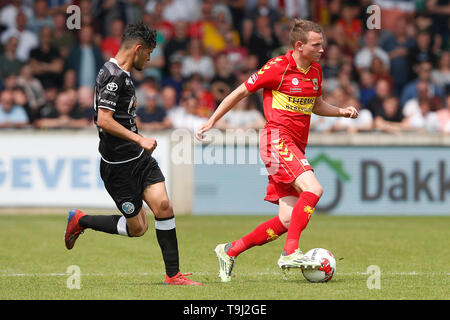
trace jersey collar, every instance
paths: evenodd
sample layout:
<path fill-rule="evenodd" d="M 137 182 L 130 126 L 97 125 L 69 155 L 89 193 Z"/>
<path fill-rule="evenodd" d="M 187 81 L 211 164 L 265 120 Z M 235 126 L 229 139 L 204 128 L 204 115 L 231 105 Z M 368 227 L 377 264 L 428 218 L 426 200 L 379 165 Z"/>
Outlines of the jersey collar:
<path fill-rule="evenodd" d="M 110 62 L 115 64 L 124 72 L 129 76 L 132 76 L 129 74 L 131 73 L 121 68 L 118 63 L 116 59 L 114 58 L 110 58 L 109 61 Z"/>
<path fill-rule="evenodd" d="M 287 52 L 286 55 L 288 59 L 290 66 L 296 69 L 302 73 L 306 75 L 309 72 L 311 65 L 304 69 L 300 67 L 298 67 L 294 59 L 292 54 L 293 52 L 293 50 L 291 50 Z"/>

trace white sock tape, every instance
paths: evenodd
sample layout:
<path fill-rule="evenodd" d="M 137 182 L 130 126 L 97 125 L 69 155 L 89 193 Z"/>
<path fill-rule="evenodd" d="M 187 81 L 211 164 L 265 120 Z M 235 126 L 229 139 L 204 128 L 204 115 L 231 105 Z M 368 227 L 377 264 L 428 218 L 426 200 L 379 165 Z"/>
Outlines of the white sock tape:
<path fill-rule="evenodd" d="M 171 230 L 175 228 L 175 217 L 172 218 L 167 220 L 155 220 L 155 229 L 162 230 Z"/>
<path fill-rule="evenodd" d="M 127 228 L 126 219 L 123 215 L 119 220 L 117 224 L 117 230 L 119 235 L 129 236 L 128 235 Z"/>

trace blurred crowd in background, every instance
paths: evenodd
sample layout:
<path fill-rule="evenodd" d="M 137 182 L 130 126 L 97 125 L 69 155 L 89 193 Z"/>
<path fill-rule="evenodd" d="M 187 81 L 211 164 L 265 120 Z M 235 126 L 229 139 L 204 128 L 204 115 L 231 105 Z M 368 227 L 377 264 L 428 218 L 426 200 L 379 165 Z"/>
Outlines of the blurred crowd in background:
<path fill-rule="evenodd" d="M 132 71 L 137 97 L 137 117 L 140 130 L 161 130 L 173 128 L 195 129 L 209 117 L 225 96 L 273 57 L 279 56 L 290 50 L 289 31 L 293 17 L 312 20 L 323 26 L 326 41 L 321 63 L 323 74 L 323 96 L 326 101 L 340 107 L 351 105 L 358 107 L 361 116 L 356 120 L 312 116 L 310 130 L 324 132 L 367 132 L 380 131 L 394 133 L 409 131 L 450 133 L 450 62 L 449 27 L 450 5 L 448 0 L 385 0 L 363 1 L 324 0 L 87 0 L 0 0 L 0 128 L 32 127 L 37 129 L 93 127 L 93 90 L 97 73 L 105 61 L 114 56 L 118 50 L 125 25 L 141 20 L 157 31 L 157 46 L 151 55 L 151 60 L 143 71 Z M 261 90 L 238 103 L 217 125 L 220 129 L 243 128 L 262 128 L 265 123 L 262 111 L 262 94 Z M 81 13 L 81 29 L 69 30 L 66 23 L 69 15 L 66 10 L 69 5 L 78 5 Z M 366 9 L 374 4 L 381 8 L 381 29 L 368 29 L 366 22 L 370 15 Z"/>

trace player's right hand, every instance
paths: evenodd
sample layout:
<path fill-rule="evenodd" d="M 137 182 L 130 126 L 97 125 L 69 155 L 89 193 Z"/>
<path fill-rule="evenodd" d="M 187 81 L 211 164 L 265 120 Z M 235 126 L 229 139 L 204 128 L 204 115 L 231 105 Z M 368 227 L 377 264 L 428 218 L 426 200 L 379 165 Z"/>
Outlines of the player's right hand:
<path fill-rule="evenodd" d="M 141 138 L 139 141 L 139 145 L 151 154 L 155 149 L 157 147 L 157 143 L 155 139 L 148 137 L 149 138 L 142 137 Z"/>
<path fill-rule="evenodd" d="M 200 127 L 195 131 L 195 137 L 200 141 L 204 139 L 205 135 L 205 133 L 211 129 L 214 125 L 209 119 L 207 122 L 206 122 Z"/>

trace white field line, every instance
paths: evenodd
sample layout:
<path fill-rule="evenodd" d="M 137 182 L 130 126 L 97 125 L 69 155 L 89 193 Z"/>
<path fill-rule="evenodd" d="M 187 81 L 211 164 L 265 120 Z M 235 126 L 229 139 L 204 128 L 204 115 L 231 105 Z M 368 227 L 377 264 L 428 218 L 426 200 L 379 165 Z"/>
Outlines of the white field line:
<path fill-rule="evenodd" d="M 66 277 L 72 274 L 66 273 L 2 273 L 0 270 L 0 277 Z M 161 276 L 165 274 L 163 272 L 159 273 L 90 273 L 85 273 L 81 272 L 81 276 L 103 277 L 106 276 Z M 385 275 L 392 276 L 426 276 L 443 275 L 450 276 L 450 272 L 420 272 L 413 271 L 409 272 L 381 272 L 381 276 Z M 281 271 L 279 272 L 275 271 L 273 272 L 263 272 L 249 273 L 237 272 L 237 274 L 244 275 L 257 276 L 261 276 L 282 275 Z M 368 276 L 372 274 L 365 272 L 337 272 L 335 276 Z M 194 272 L 194 275 L 205 276 L 216 276 L 218 273 L 206 272 Z"/>

